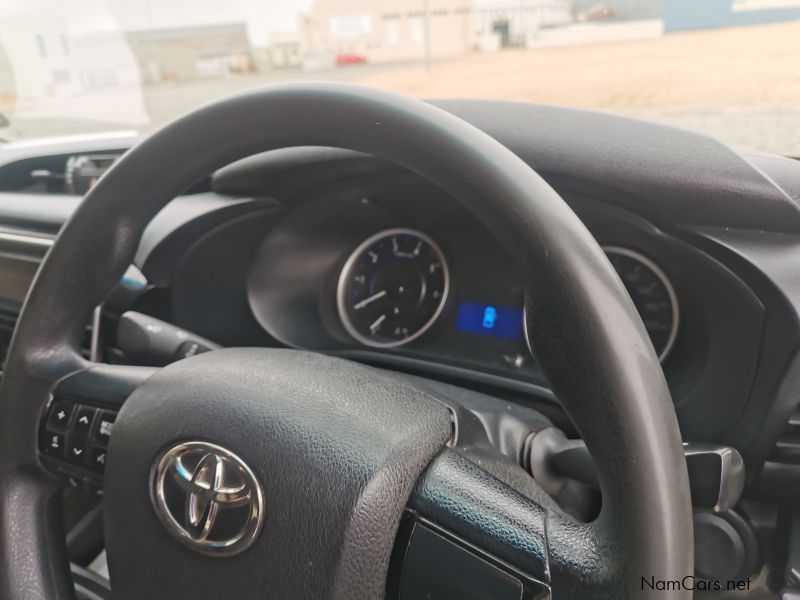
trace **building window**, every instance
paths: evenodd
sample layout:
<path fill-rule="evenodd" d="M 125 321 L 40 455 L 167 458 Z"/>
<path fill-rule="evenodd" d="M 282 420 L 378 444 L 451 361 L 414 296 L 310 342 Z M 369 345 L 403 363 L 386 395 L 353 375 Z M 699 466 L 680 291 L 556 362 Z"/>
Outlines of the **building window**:
<path fill-rule="evenodd" d="M 335 39 L 346 40 L 352 39 L 367 38 L 371 32 L 371 19 L 369 14 L 344 14 L 330 17 L 329 26 L 330 36 Z"/>
<path fill-rule="evenodd" d="M 384 22 L 385 28 L 385 34 L 388 45 L 393 46 L 397 46 L 400 42 L 400 34 L 399 19 L 388 19 Z"/>
<path fill-rule="evenodd" d="M 424 39 L 425 32 L 425 28 L 424 19 L 421 17 L 414 17 L 409 19 L 410 36 L 412 43 L 422 43 Z"/>
<path fill-rule="evenodd" d="M 72 82 L 72 77 L 70 71 L 66 69 L 54 69 L 52 72 L 53 82 L 56 84 L 68 84 Z"/>
<path fill-rule="evenodd" d="M 84 86 L 89 90 L 104 89 L 118 85 L 117 74 L 114 69 L 97 69 L 95 70 L 85 71 L 82 73 Z"/>
<path fill-rule="evenodd" d="M 45 38 L 42 34 L 36 34 L 36 43 L 38 48 L 39 54 L 42 59 L 47 59 L 47 50 Z"/>

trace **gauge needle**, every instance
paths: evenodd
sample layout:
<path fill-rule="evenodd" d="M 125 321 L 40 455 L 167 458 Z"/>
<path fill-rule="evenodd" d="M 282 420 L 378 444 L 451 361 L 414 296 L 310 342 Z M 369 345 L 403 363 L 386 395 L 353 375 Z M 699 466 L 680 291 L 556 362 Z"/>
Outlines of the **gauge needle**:
<path fill-rule="evenodd" d="M 377 319 L 370 326 L 370 331 L 374 334 L 379 328 L 382 323 L 386 318 L 386 314 L 382 315 Z"/>
<path fill-rule="evenodd" d="M 354 310 L 358 310 L 363 308 L 375 301 L 383 297 L 387 294 L 387 290 L 381 290 L 381 291 L 361 301 L 354 305 Z"/>

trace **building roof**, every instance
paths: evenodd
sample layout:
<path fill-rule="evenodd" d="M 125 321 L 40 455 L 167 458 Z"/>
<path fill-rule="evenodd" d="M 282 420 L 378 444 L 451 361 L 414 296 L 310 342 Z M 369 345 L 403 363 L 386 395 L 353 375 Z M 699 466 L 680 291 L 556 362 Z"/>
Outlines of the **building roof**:
<path fill-rule="evenodd" d="M 149 30 L 129 31 L 126 35 L 142 40 L 154 41 L 155 40 L 167 40 L 219 36 L 227 36 L 246 37 L 247 33 L 247 25 L 243 22 L 237 23 L 204 25 L 175 28 L 153 29 Z"/>

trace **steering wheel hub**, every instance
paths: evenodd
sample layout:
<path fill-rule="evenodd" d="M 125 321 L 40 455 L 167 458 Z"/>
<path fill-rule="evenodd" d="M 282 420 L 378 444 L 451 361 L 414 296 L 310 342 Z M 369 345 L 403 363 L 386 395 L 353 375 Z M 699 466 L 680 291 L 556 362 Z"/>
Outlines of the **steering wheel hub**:
<path fill-rule="evenodd" d="M 226 557 L 215 561 L 225 571 L 248 572 L 249 578 L 233 577 L 225 581 L 226 597 L 251 597 L 255 589 L 268 596 L 295 597 L 380 597 L 385 589 L 389 560 L 402 514 L 416 479 L 451 437 L 451 413 L 447 407 L 405 381 L 361 365 L 324 356 L 287 350 L 235 349 L 200 355 L 171 365 L 144 382 L 126 402 L 117 419 L 110 446 L 106 478 L 106 533 L 110 573 L 121 598 L 207 597 L 207 590 L 221 586 L 218 566 L 203 568 L 209 554 Z M 140 500 L 152 479 L 153 503 Z"/>

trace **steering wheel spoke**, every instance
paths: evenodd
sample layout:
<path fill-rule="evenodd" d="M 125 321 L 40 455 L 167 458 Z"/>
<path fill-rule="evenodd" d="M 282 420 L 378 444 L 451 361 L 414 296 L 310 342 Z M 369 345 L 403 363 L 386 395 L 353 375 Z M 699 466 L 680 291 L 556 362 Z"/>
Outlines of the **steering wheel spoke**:
<path fill-rule="evenodd" d="M 394 588 L 402 598 L 448 597 L 471 598 L 502 597 L 507 589 L 510 598 L 619 598 L 630 587 L 622 561 L 612 535 L 605 534 L 605 515 L 591 523 L 580 522 L 565 513 L 541 491 L 527 495 L 496 477 L 458 450 L 446 449 L 435 459 L 420 479 L 408 501 L 406 522 L 399 535 L 394 570 Z M 417 543 L 415 534 L 423 540 Z"/>
<path fill-rule="evenodd" d="M 158 371 L 158 368 L 97 363 L 86 363 L 85 368 L 78 371 L 60 380 L 56 385 L 53 393 L 53 397 L 69 396 L 90 404 L 98 403 L 118 410 L 124 402 L 142 382 Z"/>
<path fill-rule="evenodd" d="M 505 484 L 456 451 L 447 449 L 432 463 L 416 486 L 407 506 L 414 513 L 513 567 L 530 578 L 546 584 L 549 580 L 546 529 L 547 512 L 545 508 Z"/>
<path fill-rule="evenodd" d="M 140 384 L 157 370 L 153 368 L 87 363 L 86 367 L 60 380 L 54 388 L 42 416 L 39 435 L 39 451 L 42 464 L 51 473 L 55 474 L 72 487 L 82 487 L 96 495 L 103 495 L 103 478 L 107 457 L 107 450 L 117 413 L 124 402 Z"/>

